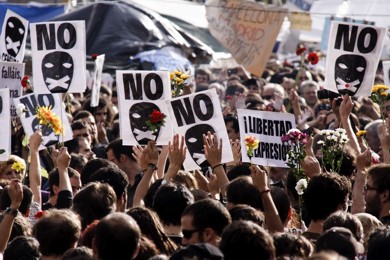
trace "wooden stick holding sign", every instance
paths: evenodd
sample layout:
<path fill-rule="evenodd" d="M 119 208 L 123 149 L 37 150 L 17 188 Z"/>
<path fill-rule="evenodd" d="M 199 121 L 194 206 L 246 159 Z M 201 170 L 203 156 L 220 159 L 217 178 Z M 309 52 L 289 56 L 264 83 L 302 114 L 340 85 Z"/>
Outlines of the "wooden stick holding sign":
<path fill-rule="evenodd" d="M 233 161 L 233 157 L 229 141 L 220 106 L 219 99 L 214 88 L 206 91 L 198 92 L 193 94 L 180 97 L 173 99 L 168 106 L 173 125 L 175 132 L 185 137 L 186 146 L 188 151 L 184 163 L 183 163 L 185 170 L 189 171 L 208 167 L 210 166 L 206 159 L 204 149 L 203 134 L 207 134 L 210 132 L 213 136 L 214 132 L 218 138 L 225 144 L 222 153 L 222 158 L 221 163 Z"/>

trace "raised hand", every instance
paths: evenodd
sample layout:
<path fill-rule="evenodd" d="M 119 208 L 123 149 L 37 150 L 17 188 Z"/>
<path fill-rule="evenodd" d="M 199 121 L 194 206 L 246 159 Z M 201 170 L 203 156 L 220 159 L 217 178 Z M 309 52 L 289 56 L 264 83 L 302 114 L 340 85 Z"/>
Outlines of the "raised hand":
<path fill-rule="evenodd" d="M 42 131 L 39 127 L 30 137 L 29 142 L 29 146 L 31 151 L 37 152 L 41 144 L 43 139 L 42 138 Z"/>
<path fill-rule="evenodd" d="M 23 197 L 23 187 L 21 182 L 17 179 L 12 179 L 14 180 L 11 180 L 8 191 L 8 194 L 10 198 L 11 202 L 11 208 L 14 209 L 18 209 L 22 201 Z"/>
<path fill-rule="evenodd" d="M 168 156 L 170 164 L 171 165 L 179 169 L 180 169 L 185 159 L 186 155 L 186 148 L 184 145 L 185 141 L 184 140 L 184 136 L 182 136 L 179 141 L 179 134 L 175 134 L 172 143 L 170 142 L 169 141 L 168 148 L 169 149 Z"/>
<path fill-rule="evenodd" d="M 59 152 L 56 158 L 56 165 L 58 169 L 64 169 L 68 168 L 70 163 L 71 157 L 68 152 L 66 147 L 61 147 L 59 150 Z"/>
<path fill-rule="evenodd" d="M 209 131 L 207 135 L 203 134 L 204 148 L 205 156 L 211 167 L 215 167 L 216 165 L 221 164 L 222 156 L 222 139 L 218 140 L 216 133 L 215 132 L 212 136 L 210 132 Z"/>

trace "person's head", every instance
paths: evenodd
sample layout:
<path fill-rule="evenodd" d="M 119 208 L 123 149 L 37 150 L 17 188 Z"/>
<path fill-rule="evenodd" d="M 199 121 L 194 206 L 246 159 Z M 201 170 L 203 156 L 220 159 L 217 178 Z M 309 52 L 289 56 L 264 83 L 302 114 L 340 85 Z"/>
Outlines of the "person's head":
<path fill-rule="evenodd" d="M 127 146 L 123 145 L 122 139 L 117 139 L 108 144 L 107 148 L 106 146 L 106 151 L 108 160 L 116 164 L 118 167 L 129 175 L 130 174 L 134 175 L 140 171 L 141 170 L 132 154 L 133 154 L 133 151 L 132 146 Z"/>
<path fill-rule="evenodd" d="M 275 98 L 274 94 L 276 93 L 280 95 L 282 99 L 285 97 L 285 92 L 282 86 L 278 84 L 273 83 L 269 83 L 265 85 L 263 90 L 262 97 L 265 100 L 272 101 L 270 100 L 275 100 Z"/>
<path fill-rule="evenodd" d="M 245 86 L 240 83 L 239 83 L 232 85 L 228 85 L 228 87 L 226 89 L 225 95 L 225 99 L 228 105 L 231 107 L 232 111 L 236 109 L 236 103 L 240 94 L 243 94 L 247 92 L 247 90 Z"/>
<path fill-rule="evenodd" d="M 164 254 L 171 255 L 178 247 L 165 235 L 164 230 L 159 218 L 155 212 L 147 208 L 141 207 L 133 207 L 126 213 L 129 215 L 135 220 L 140 228 L 142 235 L 150 239 L 157 247 L 160 252 Z"/>
<path fill-rule="evenodd" d="M 83 104 L 83 110 L 86 110 L 93 114 L 95 118 L 95 120 L 97 124 L 102 123 L 106 124 L 106 126 L 110 126 L 113 117 L 113 113 L 112 111 L 111 104 L 106 98 L 100 97 L 99 102 L 97 107 L 91 107 L 90 104 L 91 98 L 87 99 Z"/>
<path fill-rule="evenodd" d="M 22 190 L 23 188 L 23 197 L 20 207 L 19 205 L 19 210 L 22 215 L 26 217 L 28 217 L 29 212 L 30 210 L 30 206 L 32 202 L 32 197 L 33 195 L 31 190 L 28 186 L 24 185 L 23 184 Z M 8 192 L 9 192 L 9 185 L 7 185 L 3 190 L 1 193 L 0 198 L 0 212 L 6 210 L 6 208 L 11 206 L 11 199 Z"/>
<path fill-rule="evenodd" d="M 59 173 L 58 169 L 57 168 L 55 169 L 49 173 L 49 179 L 48 177 L 50 196 L 53 197 L 57 197 L 59 192 L 60 192 L 59 183 L 60 182 Z M 72 188 L 73 197 L 79 190 L 80 190 L 82 185 L 81 180 L 80 173 L 79 173 L 75 170 L 72 168 L 68 167 L 68 174 Z"/>
<path fill-rule="evenodd" d="M 364 129 L 366 132 L 365 138 L 369 147 L 371 148 L 371 150 L 377 153 L 379 153 L 381 150 L 381 146 L 378 133 L 378 127 L 383 124 L 383 121 L 380 119 L 378 119 L 367 124 Z"/>
<path fill-rule="evenodd" d="M 203 199 L 205 200 L 200 200 L 187 207 L 184 211 L 181 217 L 181 226 L 183 235 L 182 244 L 185 245 L 206 242 L 217 246 L 224 228 L 231 223 L 231 217 L 227 209 L 218 201 L 211 199 Z"/>
<path fill-rule="evenodd" d="M 79 121 L 79 120 L 87 124 L 88 125 L 91 132 L 89 133 L 94 137 L 92 138 L 97 138 L 97 128 L 95 119 L 93 115 L 93 114 L 86 110 L 81 110 L 74 115 L 73 120 L 74 121 Z"/>
<path fill-rule="evenodd" d="M 200 68 L 195 70 L 195 82 L 197 85 L 200 84 L 208 84 L 211 79 L 211 72 L 209 70 L 205 69 L 200 69 Z"/>
<path fill-rule="evenodd" d="M 376 164 L 367 169 L 367 179 L 366 184 L 364 190 L 365 199 L 366 203 L 366 212 L 371 214 L 378 218 L 389 215 L 390 203 L 390 164 Z"/>
<path fill-rule="evenodd" d="M 383 227 L 377 229 L 369 236 L 367 250 L 367 260 L 385 260 L 390 259 L 390 252 L 389 248 L 390 242 L 390 229 L 387 227 Z"/>
<path fill-rule="evenodd" d="M 94 260 L 93 253 L 92 249 L 89 248 L 84 246 L 79 246 L 81 247 L 74 248 L 67 250 L 63 256 L 62 256 L 61 260 Z"/>
<path fill-rule="evenodd" d="M 33 228 L 33 234 L 40 244 L 39 249 L 43 256 L 62 256 L 68 249 L 76 247 L 79 238 L 81 233 L 81 224 L 78 216 L 70 210 L 60 209 L 62 210 L 54 209 L 50 209 L 40 218 Z"/>
<path fill-rule="evenodd" d="M 73 138 L 79 137 L 83 137 L 87 139 L 90 144 L 92 143 L 92 139 L 90 127 L 88 124 L 80 120 L 79 120 L 72 122 L 71 126 L 73 134 Z"/>
<path fill-rule="evenodd" d="M 306 209 L 309 216 L 313 221 L 325 220 L 329 215 L 338 210 L 345 210 L 347 205 L 348 194 L 350 190 L 350 184 L 346 177 L 334 173 L 332 174 L 321 174 L 316 176 L 311 179 L 303 196 L 303 204 Z"/>
<path fill-rule="evenodd" d="M 273 235 L 273 241 L 275 248 L 275 257 L 290 257 L 293 259 L 302 259 L 307 257 L 311 255 L 314 250 L 313 246 L 310 241 L 303 236 L 290 233 L 277 233 Z"/>
<path fill-rule="evenodd" d="M 307 81 L 303 81 L 300 86 L 300 92 L 302 96 L 306 101 L 306 102 L 309 106 L 313 108 L 316 104 L 318 102 L 318 98 L 317 93 L 319 89 L 318 83 L 314 82 L 316 81 L 309 80 L 305 80 Z"/>
<path fill-rule="evenodd" d="M 0 163 L 0 179 L 4 179 L 11 180 L 16 178 L 23 182 L 26 172 L 26 164 L 25 160 L 16 155 L 10 155 L 7 161 L 3 162 Z"/>
<path fill-rule="evenodd" d="M 327 251 L 334 251 L 350 260 L 355 260 L 358 254 L 364 254 L 364 248 L 362 244 L 357 241 L 349 229 L 341 227 L 334 227 L 322 233 L 318 238 L 316 245 L 316 252 Z"/>
<path fill-rule="evenodd" d="M 291 211 L 290 202 L 287 194 L 284 189 L 274 186 L 272 187 L 271 188 L 271 195 L 275 205 L 277 209 L 281 220 L 284 225 L 287 226 L 288 222 L 291 218 Z"/>
<path fill-rule="evenodd" d="M 180 222 L 181 216 L 185 208 L 190 205 L 194 202 L 194 198 L 191 192 L 188 188 L 181 184 L 167 183 L 160 186 L 154 195 L 153 204 L 152 208 L 158 215 L 163 224 L 167 226 L 180 226 Z"/>
<path fill-rule="evenodd" d="M 117 211 L 124 211 L 126 207 L 127 199 L 127 193 L 128 179 L 126 175 L 123 171 L 116 167 L 106 167 L 100 169 L 93 174 L 88 181 L 92 182 L 96 182 L 107 183 L 112 187 L 115 192 L 117 200 L 117 208 L 116 206 Z"/>
<path fill-rule="evenodd" d="M 261 259 L 268 260 L 274 259 L 275 255 L 275 249 L 272 238 L 263 228 L 254 223 L 250 221 L 234 221 L 233 223 L 226 227 L 222 235 L 222 238 L 219 246 L 224 255 L 224 260 L 243 259 Z"/>
<path fill-rule="evenodd" d="M 116 167 L 118 166 L 114 163 L 106 159 L 101 158 L 97 158 L 89 161 L 87 163 L 83 168 L 81 172 L 81 180 L 83 185 L 85 185 L 90 182 L 89 179 L 96 171 L 102 168 L 107 167 Z"/>
<path fill-rule="evenodd" d="M 227 132 L 229 139 L 233 141 L 238 140 L 240 140 L 240 135 L 238 119 L 234 116 L 230 115 L 224 117 L 224 120 Z"/>
<path fill-rule="evenodd" d="M 366 213 L 358 213 L 354 215 L 360 220 L 360 221 L 363 227 L 363 233 L 364 231 L 363 239 L 363 243 L 365 247 L 367 247 L 368 239 L 370 235 L 375 229 L 383 226 L 382 222 L 374 216 L 370 214 Z"/>
<path fill-rule="evenodd" d="M 285 90 L 287 92 L 285 93 L 290 93 L 291 89 L 298 90 L 296 85 L 295 84 L 295 80 L 291 78 L 285 77 L 283 77 L 282 80 L 281 84 Z"/>
<path fill-rule="evenodd" d="M 64 141 L 64 146 L 67 147 L 69 153 L 72 154 L 80 154 L 86 156 L 88 160 L 94 159 L 95 157 L 95 155 L 91 148 L 91 144 L 88 140 L 87 138 L 81 137 L 74 137 L 74 138 L 65 142 Z"/>
<path fill-rule="evenodd" d="M 251 178 L 247 176 L 242 176 L 235 179 L 228 184 L 226 189 L 227 203 L 227 208 L 229 209 L 235 205 L 240 204 L 245 204 L 253 207 L 259 210 L 263 210 L 263 205 L 262 203 L 260 191 L 254 186 Z"/>
<path fill-rule="evenodd" d="M 191 244 L 187 246 L 182 248 L 174 253 L 170 258 L 170 260 L 179 260 L 190 259 L 219 260 L 223 260 L 224 258 L 223 254 L 222 253 L 219 248 L 210 244 L 206 243 L 198 243 L 196 244 Z"/>
<path fill-rule="evenodd" d="M 82 227 L 82 231 L 90 224 L 95 220 L 99 220 L 109 214 L 115 212 L 117 199 L 116 195 L 114 191 L 111 186 L 105 183 L 93 182 L 88 184 L 84 187 L 74 196 L 72 210 L 79 214 L 81 219 Z"/>
<path fill-rule="evenodd" d="M 95 238 L 93 242 L 93 246 L 95 258 L 100 260 L 121 259 L 132 259 L 136 257 L 139 247 L 139 241 L 141 236 L 141 232 L 135 220 L 131 217 L 123 213 L 116 212 L 105 217 L 97 224 L 95 232 Z"/>
<path fill-rule="evenodd" d="M 214 83 L 209 84 L 208 89 L 215 89 L 219 98 L 219 99 L 222 104 L 223 100 L 223 99 L 225 95 L 225 89 L 223 85 L 217 82 L 212 82 Z"/>
<path fill-rule="evenodd" d="M 29 221 L 26 217 L 21 215 L 22 214 L 17 214 L 17 215 L 14 219 L 14 223 L 13 223 L 9 239 L 9 241 L 11 241 L 17 237 L 22 236 L 30 236 L 31 234 L 31 225 Z M 4 214 L 0 214 L 0 223 L 1 223 L 6 215 Z"/>
<path fill-rule="evenodd" d="M 242 204 L 240 204 L 233 206 L 229 211 L 230 216 L 231 214 L 232 221 L 244 220 L 251 221 L 257 224 L 262 227 L 263 227 L 265 221 L 265 217 L 263 213 L 260 211 L 250 206 Z"/>
<path fill-rule="evenodd" d="M 334 227 L 343 227 L 349 229 L 354 236 L 357 241 L 359 242 L 363 242 L 363 238 L 364 236 L 362 223 L 360 221 L 357 217 L 350 213 L 342 211 L 338 211 L 336 212 L 331 214 L 325 221 L 323 226 L 323 230 L 325 231 Z"/>
<path fill-rule="evenodd" d="M 4 252 L 4 259 L 9 260 L 33 260 L 40 259 L 41 255 L 39 251 L 39 245 L 38 241 L 34 238 L 29 236 L 19 236 L 14 239 L 8 244 L 6 249 Z"/>
<path fill-rule="evenodd" d="M 198 182 L 193 173 L 187 171 L 181 170 L 180 169 L 174 177 L 173 176 L 172 182 L 185 185 L 188 189 L 192 190 L 194 189 L 198 189 Z"/>
<path fill-rule="evenodd" d="M 81 173 L 83 168 L 87 164 L 89 160 L 88 159 L 85 155 L 81 154 L 77 154 L 73 153 L 69 155 L 71 155 L 71 160 L 69 166 L 70 167 L 74 169 L 78 172 Z"/>

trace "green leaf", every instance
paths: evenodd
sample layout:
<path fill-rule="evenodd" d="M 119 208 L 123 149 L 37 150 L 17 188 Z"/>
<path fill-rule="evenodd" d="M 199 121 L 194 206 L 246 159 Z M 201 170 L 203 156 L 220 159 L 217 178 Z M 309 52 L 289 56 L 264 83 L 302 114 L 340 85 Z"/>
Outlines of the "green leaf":
<path fill-rule="evenodd" d="M 27 146 L 29 145 L 29 139 L 27 135 L 25 135 L 22 141 L 22 146 L 26 147 Z"/>

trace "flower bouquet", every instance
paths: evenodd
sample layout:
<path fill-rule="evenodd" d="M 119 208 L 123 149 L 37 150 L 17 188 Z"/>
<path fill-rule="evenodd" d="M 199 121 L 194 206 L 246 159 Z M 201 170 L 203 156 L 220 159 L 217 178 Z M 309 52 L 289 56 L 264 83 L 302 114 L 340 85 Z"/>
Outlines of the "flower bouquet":
<path fill-rule="evenodd" d="M 174 70 L 174 71 L 170 73 L 171 87 L 172 93 L 172 97 L 177 97 L 181 94 L 186 83 L 186 81 L 190 76 L 178 70 Z"/>

